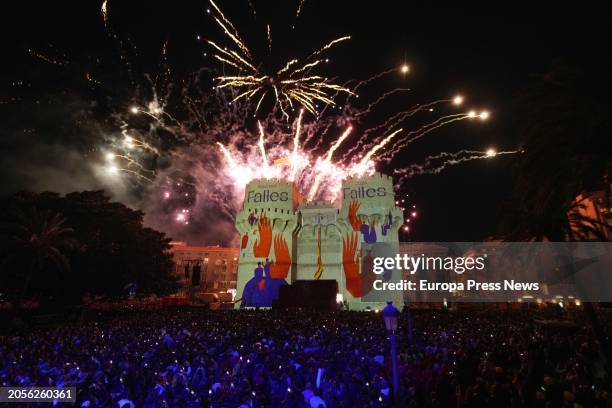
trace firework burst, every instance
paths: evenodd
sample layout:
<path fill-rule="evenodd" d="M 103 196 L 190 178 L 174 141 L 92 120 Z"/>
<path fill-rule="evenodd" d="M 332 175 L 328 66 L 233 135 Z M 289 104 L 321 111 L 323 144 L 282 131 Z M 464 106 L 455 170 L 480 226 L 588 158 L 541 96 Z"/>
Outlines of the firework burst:
<path fill-rule="evenodd" d="M 284 119 L 289 120 L 290 116 L 289 112 L 294 111 L 298 105 L 317 116 L 317 104 L 335 105 L 334 96 L 339 93 L 353 94 L 349 88 L 334 83 L 326 77 L 312 73 L 319 65 L 328 61 L 323 55 L 337 44 L 350 39 L 350 35 L 337 38 L 324 45 L 309 55 L 302 61 L 295 59 L 290 59 L 281 67 L 269 72 L 262 72 L 253 58 L 253 54 L 235 27 L 214 2 L 210 0 L 212 8 L 208 10 L 217 24 L 221 28 L 232 45 L 224 47 L 211 40 L 207 40 L 213 51 L 213 57 L 220 62 L 234 69 L 235 75 L 221 76 L 216 78 L 218 89 L 233 88 L 239 92 L 231 102 L 239 101 L 244 98 L 253 100 L 255 104 L 254 114 L 257 114 L 265 98 L 270 97 L 274 102 L 274 108 L 278 107 Z M 272 48 L 271 28 L 267 24 L 266 31 L 269 53 Z"/>
<path fill-rule="evenodd" d="M 263 122 L 258 122 L 258 142 L 245 144 L 243 139 L 231 141 L 227 144 L 218 143 L 224 164 L 223 171 L 228 177 L 238 198 L 248 182 L 255 179 L 274 179 L 294 182 L 303 195 L 309 200 L 336 201 L 343 181 L 349 177 L 360 177 L 374 173 L 378 163 L 388 162 L 404 148 L 437 129 L 458 121 L 475 119 L 486 120 L 489 116 L 488 112 L 466 112 L 445 114 L 416 127 L 409 122 L 417 112 L 445 103 L 451 108 L 462 104 L 464 98 L 460 96 L 419 106 L 397 114 L 394 120 L 385 119 L 382 124 L 356 132 L 367 112 L 386 100 L 384 95 L 362 109 L 347 105 L 344 112 L 316 119 L 311 122 L 303 122 L 303 110 L 294 121 L 291 134 L 284 132 L 282 121 L 277 121 L 273 116 L 268 119 L 265 127 L 273 130 L 265 132 Z M 411 164 L 396 173 L 402 178 L 423 174 L 436 174 L 449 166 L 472 160 L 490 158 L 500 154 L 509 154 L 514 152 L 498 152 L 491 150 L 485 152 L 475 151 L 462 151 L 455 153 L 442 152 L 438 155 L 428 157 L 422 165 Z M 347 140 L 357 132 L 359 143 L 353 143 L 350 148 Z M 322 142 L 324 136 L 336 132 L 336 136 L 328 143 Z M 396 92 L 386 92 L 387 97 Z M 413 126 L 412 130 L 404 130 L 409 126 Z M 313 147 L 309 142 L 317 140 Z M 246 140 L 255 140 L 254 135 Z"/>

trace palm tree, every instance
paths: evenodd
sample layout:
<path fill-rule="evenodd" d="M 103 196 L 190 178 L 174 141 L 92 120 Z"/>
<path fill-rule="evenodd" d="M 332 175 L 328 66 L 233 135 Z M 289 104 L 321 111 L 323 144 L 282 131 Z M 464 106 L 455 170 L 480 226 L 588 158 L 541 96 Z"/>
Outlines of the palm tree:
<path fill-rule="evenodd" d="M 606 175 L 610 168 L 612 156 L 612 98 L 609 91 L 611 83 L 609 77 L 610 67 L 600 60 L 591 65 L 563 60 L 554 62 L 552 69 L 547 73 L 518 100 L 518 118 L 525 118 L 521 131 L 524 136 L 524 142 L 518 162 L 514 194 L 503 235 L 509 240 L 522 240 L 528 239 L 557 241 L 580 240 L 585 236 L 592 236 L 590 229 L 602 227 L 595 220 L 584 218 L 581 223 L 578 208 L 584 204 L 575 198 L 587 191 L 598 190 L 610 190 Z"/>
<path fill-rule="evenodd" d="M 16 274 L 22 282 L 22 289 L 18 298 L 20 303 L 27 295 L 33 276 L 46 271 L 53 271 L 60 276 L 70 271 L 70 262 L 65 252 L 75 247 L 77 242 L 72 238 L 73 229 L 65 226 L 66 219 L 60 214 L 45 210 L 41 211 L 34 207 L 26 212 L 20 210 L 16 211 L 14 221 L 9 227 L 9 244 L 11 248 L 11 253 L 4 263 L 13 267 L 20 264 L 28 266 L 23 269 L 23 274 Z"/>
<path fill-rule="evenodd" d="M 506 212 L 506 222 L 501 231 L 502 238 L 507 241 L 566 241 L 609 240 L 609 227 L 604 221 L 587 216 L 583 213 L 585 192 L 599 189 L 610 190 L 608 175 L 612 162 L 612 98 L 610 94 L 610 65 L 607 59 L 600 59 L 591 64 L 557 61 L 550 72 L 541 77 L 539 83 L 530 89 L 520 101 L 520 108 L 526 110 L 517 116 L 527 118 L 522 132 L 525 136 L 522 153 L 518 161 L 514 195 Z M 592 304 L 585 301 L 585 311 L 600 345 L 601 353 L 607 361 L 608 371 L 612 358 L 607 340 Z"/>
<path fill-rule="evenodd" d="M 553 206 L 546 206 L 528 201 L 514 202 L 514 206 L 508 205 L 506 209 L 506 220 L 507 224 L 503 229 L 502 236 L 504 241 L 512 242 L 541 241 L 559 242 L 564 241 L 608 241 L 610 236 L 609 226 L 603 218 L 592 217 L 584 213 L 585 205 L 588 196 L 580 196 L 572 200 L 568 198 L 563 202 Z"/>

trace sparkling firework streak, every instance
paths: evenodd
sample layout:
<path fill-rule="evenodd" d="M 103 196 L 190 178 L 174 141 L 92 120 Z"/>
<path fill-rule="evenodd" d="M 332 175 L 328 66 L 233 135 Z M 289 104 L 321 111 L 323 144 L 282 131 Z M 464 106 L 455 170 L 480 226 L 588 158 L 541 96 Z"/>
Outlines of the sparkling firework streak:
<path fill-rule="evenodd" d="M 329 79 L 319 75 L 311 75 L 310 71 L 327 60 L 320 56 L 337 44 L 350 39 L 349 35 L 332 40 L 311 54 L 301 63 L 296 59 L 292 59 L 286 62 L 283 67 L 275 71 L 263 73 L 257 68 L 251 52 L 231 22 L 214 2 L 209 0 L 214 9 L 213 18 L 233 44 L 234 48 L 223 47 L 211 40 L 206 41 L 213 48 L 213 57 L 219 61 L 237 70 L 236 75 L 221 76 L 217 77 L 217 89 L 230 88 L 237 89 L 239 93 L 232 102 L 245 98 L 258 100 L 254 112 L 256 116 L 266 95 L 273 95 L 274 101 L 273 109 L 278 107 L 283 118 L 288 121 L 290 117 L 289 112 L 295 109 L 295 104 L 300 105 L 316 116 L 318 103 L 325 105 L 336 105 L 333 96 L 338 93 L 353 94 L 349 88 L 333 83 Z M 272 47 L 271 29 L 268 24 L 266 32 L 269 53 Z"/>
<path fill-rule="evenodd" d="M 352 128 L 350 125 L 336 141 L 332 146 L 329 151 L 327 155 L 323 161 L 319 160 L 317 162 L 316 167 L 318 170 L 317 174 L 307 196 L 309 201 L 313 200 L 319 189 L 322 178 L 329 174 L 329 172 L 333 170 L 332 162 L 331 160 L 334 152 L 342 143 L 348 136 L 352 132 Z"/>
<path fill-rule="evenodd" d="M 103 17 L 104 24 L 106 25 L 108 21 L 108 0 L 104 0 L 101 6 L 101 13 Z"/>
<path fill-rule="evenodd" d="M 114 160 L 109 160 L 109 163 L 106 168 L 107 173 L 112 176 L 117 175 L 121 172 L 127 173 L 133 175 L 136 179 L 143 180 L 147 182 L 152 183 L 153 179 L 146 176 L 141 172 L 146 171 L 143 166 L 136 161 L 126 156 L 120 155 L 114 155 L 114 157 L 124 159 L 127 163 L 127 167 L 122 167 L 115 163 Z M 138 171 L 130 169 L 129 166 L 134 166 L 138 167 Z M 153 173 L 153 177 L 155 172 L 150 172 Z"/>
<path fill-rule="evenodd" d="M 258 123 L 260 136 L 258 145 L 261 159 L 257 160 L 237 149 L 229 149 L 222 145 L 220 146 L 228 166 L 228 173 L 235 182 L 237 191 L 243 189 L 248 181 L 258 178 L 265 178 L 282 179 L 296 182 L 307 196 L 310 201 L 318 197 L 329 200 L 335 200 L 343 180 L 353 175 L 358 177 L 371 174 L 375 171 L 375 157 L 388 145 L 404 133 L 401 127 L 384 136 L 367 148 L 364 154 L 358 160 L 352 160 L 345 154 L 336 162 L 332 162 L 333 155 L 348 137 L 353 128 L 349 125 L 342 134 L 333 142 L 325 155 L 319 156 L 299 145 L 300 130 L 302 125 L 302 119 L 301 115 L 297 118 L 291 151 L 281 147 L 277 148 L 272 154 L 278 158 L 272 158 L 277 165 L 271 170 L 269 165 L 270 153 L 265 151 L 265 136 L 261 122 Z M 400 138 L 394 149 L 417 140 L 435 129 L 458 120 L 472 118 L 469 114 L 463 113 L 443 116 L 436 120 L 415 130 L 408 132 Z M 486 157 L 494 157 L 490 154 L 484 153 Z M 289 170 L 283 164 L 289 164 Z M 477 158 L 483 158 L 482 153 Z"/>
<path fill-rule="evenodd" d="M 491 148 L 484 151 L 466 150 L 462 150 L 454 153 L 444 152 L 425 158 L 423 162 L 419 164 L 414 163 L 404 168 L 395 170 L 394 174 L 400 176 L 396 185 L 400 185 L 406 180 L 416 176 L 429 174 L 434 175 L 438 174 L 450 166 L 452 166 L 466 162 L 476 160 L 491 159 L 498 156 L 505 155 L 511 155 L 519 153 L 519 150 L 503 151 L 499 151 Z"/>
<path fill-rule="evenodd" d="M 350 134 L 352 130 L 352 126 L 349 126 L 340 137 L 336 141 L 332 146 L 329 151 L 327 155 L 325 160 L 328 162 L 332 162 L 331 161 L 333 154 L 343 142 L 349 135 Z"/>
<path fill-rule="evenodd" d="M 491 115 L 486 111 L 479 112 L 469 112 L 443 115 L 411 131 L 404 131 L 402 127 L 391 130 L 369 142 L 361 143 L 361 154 L 356 154 L 353 147 L 347 150 L 336 160 L 332 161 L 334 153 L 338 151 L 354 129 L 350 124 L 346 126 L 340 136 L 332 140 L 321 156 L 318 152 L 319 141 L 314 148 L 307 148 L 308 139 L 321 139 L 321 133 L 326 133 L 330 126 L 317 120 L 310 123 L 303 123 L 302 112 L 295 121 L 293 135 L 287 135 L 273 131 L 269 140 L 265 139 L 261 122 L 259 122 L 259 160 L 248 149 L 220 146 L 227 165 L 227 173 L 234 182 L 235 191 L 242 191 L 249 181 L 260 178 L 294 181 L 301 192 L 310 200 L 336 201 L 343 180 L 349 177 L 359 177 L 372 174 L 376 169 L 376 163 L 388 162 L 404 148 L 439 128 L 461 120 L 478 119 L 484 121 Z M 514 153 L 510 151 L 497 152 L 492 149 L 484 152 L 465 150 L 455 153 L 442 153 L 430 157 L 421 165 L 414 164 L 396 172 L 402 179 L 420 174 L 436 174 L 449 166 L 472 160 L 483 159 Z M 444 103 L 459 105 L 464 101 L 462 96 L 419 105 L 405 112 L 395 115 L 393 120 L 384 120 L 383 124 L 365 131 L 371 133 L 376 129 L 385 129 L 393 125 L 403 123 L 418 111 L 429 110 L 434 106 Z M 348 110 L 353 113 L 344 113 L 334 120 L 344 122 L 358 121 L 363 114 L 363 110 Z M 311 135 L 300 144 L 302 130 L 304 126 Z M 368 104 L 366 109 L 370 110 L 385 98 L 378 98 L 374 103 Z M 265 145 L 275 145 L 272 151 L 265 151 Z M 293 141 L 285 148 L 283 142 L 289 139 Z M 282 127 L 282 123 L 276 123 L 277 129 Z M 270 167 L 269 161 L 274 161 L 275 166 Z"/>
<path fill-rule="evenodd" d="M 298 18 L 301 12 L 305 2 L 305 0 L 299 0 L 299 3 L 297 8 L 295 17 Z"/>
<path fill-rule="evenodd" d="M 38 59 L 42 61 L 53 65 L 62 66 L 66 65 L 69 63 L 66 61 L 62 61 L 56 58 L 53 58 L 33 49 L 28 49 L 29 54 Z"/>
<path fill-rule="evenodd" d="M 109 168 L 113 168 L 113 166 L 117 166 L 116 159 L 118 159 L 126 163 L 128 167 L 132 166 L 137 167 L 140 171 L 149 173 L 154 174 L 154 171 L 146 169 L 145 167 L 136 160 L 126 155 L 117 154 L 113 153 L 109 153 L 106 155 L 106 159 L 109 164 Z"/>
<path fill-rule="evenodd" d="M 267 30 L 268 48 L 268 52 L 271 53 L 272 51 L 272 41 L 271 28 L 269 24 L 267 26 Z"/>
<path fill-rule="evenodd" d="M 269 165 L 267 158 L 265 147 L 265 136 L 263 128 L 261 124 L 262 123 L 258 121 L 258 125 L 260 137 L 259 140 L 259 145 L 258 145 L 260 150 L 263 162 L 264 167 L 268 169 Z"/>
<path fill-rule="evenodd" d="M 394 136 L 403 131 L 403 129 L 398 129 L 389 135 L 385 137 L 382 141 L 376 144 L 373 148 L 369 150 L 362 160 L 361 160 L 359 164 L 362 165 L 369 161 L 376 152 L 382 148 L 393 139 Z"/>
<path fill-rule="evenodd" d="M 403 149 L 429 133 L 451 123 L 467 119 L 472 119 L 475 117 L 470 111 L 470 113 L 446 115 L 430 123 L 423 126 L 418 130 L 410 132 L 404 137 L 396 142 L 397 143 L 380 158 L 384 159 L 388 162 Z M 487 120 L 489 116 L 488 112 L 485 111 L 476 116 L 483 120 Z"/>
<path fill-rule="evenodd" d="M 298 170 L 299 162 L 298 158 L 299 150 L 299 140 L 304 110 L 302 109 L 300 112 L 297 122 L 295 134 L 293 141 L 293 150 L 291 156 L 290 162 L 291 168 L 291 172 L 289 180 L 294 182 L 296 174 Z"/>
<path fill-rule="evenodd" d="M 122 133 L 124 136 L 123 143 L 124 147 L 128 149 L 141 148 L 149 151 L 155 154 L 159 155 L 159 150 L 155 147 L 151 145 L 143 140 L 136 138 L 127 134 L 128 130 L 123 128 Z"/>
<path fill-rule="evenodd" d="M 444 99 L 422 104 L 418 104 L 407 110 L 398 112 L 388 118 L 382 123 L 365 130 L 362 138 L 346 153 L 349 154 L 354 153 L 365 148 L 372 147 L 368 143 L 368 135 L 379 132 L 386 133 L 392 129 L 398 127 L 403 122 L 413 117 L 418 113 L 431 110 L 438 105 L 451 102 L 451 99 Z M 359 115 L 365 115 L 371 112 L 375 106 L 383 101 L 385 96 L 386 98 L 394 92 L 390 91 L 384 94 L 362 111 Z M 457 105 L 454 101 L 453 104 Z"/>

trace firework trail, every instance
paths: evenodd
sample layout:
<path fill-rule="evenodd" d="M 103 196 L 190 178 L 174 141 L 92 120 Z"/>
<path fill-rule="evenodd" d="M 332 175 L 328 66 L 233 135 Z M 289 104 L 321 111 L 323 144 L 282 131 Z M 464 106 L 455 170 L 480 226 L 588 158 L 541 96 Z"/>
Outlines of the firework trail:
<path fill-rule="evenodd" d="M 138 168 L 142 172 L 149 173 L 154 175 L 155 173 L 154 171 L 146 168 L 139 162 L 131 157 L 127 155 L 118 154 L 112 153 L 108 153 L 106 156 L 107 161 L 110 163 L 110 171 L 114 172 L 116 167 L 117 171 L 125 170 L 129 170 L 126 168 L 119 167 L 115 164 L 117 159 L 126 163 L 128 168 L 132 166 Z"/>
<path fill-rule="evenodd" d="M 301 12 L 303 8 L 304 4 L 306 0 L 299 0 L 299 3 L 296 12 L 295 17 L 296 19 L 299 18 Z"/>
<path fill-rule="evenodd" d="M 35 58 L 36 58 L 46 63 L 58 66 L 64 66 L 68 64 L 70 62 L 59 60 L 61 59 L 51 57 L 39 51 L 31 49 L 28 49 L 29 54 Z"/>
<path fill-rule="evenodd" d="M 259 179 L 263 173 L 265 178 L 273 178 L 294 181 L 308 199 L 335 200 L 343 180 L 351 176 L 361 176 L 373 173 L 377 162 L 387 162 L 409 144 L 415 142 L 434 130 L 457 121 L 479 117 L 484 120 L 488 117 L 488 113 L 477 114 L 473 112 L 444 115 L 411 131 L 404 132 L 402 128 L 392 129 L 420 111 L 431 110 L 433 106 L 444 103 L 461 104 L 464 99 L 460 96 L 450 99 L 437 100 L 427 104 L 418 105 L 406 111 L 400 112 L 384 120 L 381 124 L 367 129 L 361 134 L 359 142 L 354 144 L 333 163 L 332 158 L 354 129 L 350 122 L 357 123 L 390 95 L 401 93 L 401 88 L 384 93 L 361 109 L 348 105 L 339 113 L 304 124 L 302 109 L 295 123 L 295 132 L 291 135 L 284 135 L 281 129 L 283 124 L 275 121 L 273 115 L 267 119 L 268 127 L 277 129 L 273 138 L 269 137 L 268 145 L 276 144 L 273 149 L 264 153 L 265 138 L 260 126 L 259 147 L 261 159 L 256 158 L 236 148 L 230 148 L 233 156 L 227 161 L 229 168 L 228 174 L 235 182 L 235 191 L 243 190 L 245 180 Z M 340 136 L 328 143 L 324 142 L 323 138 L 330 130 L 345 127 Z M 325 145 L 326 154 L 318 155 L 318 148 Z M 316 137 L 317 141 L 314 147 L 308 147 L 308 142 Z M 366 135 L 375 134 L 381 135 L 369 141 Z M 300 145 L 301 136 L 304 132 L 308 135 Z M 275 167 L 271 171 L 270 162 L 274 162 Z"/>
<path fill-rule="evenodd" d="M 392 73 L 396 73 L 402 70 L 397 68 L 392 68 L 385 71 L 383 71 L 366 79 L 362 80 L 358 80 L 354 79 L 347 81 L 344 85 L 348 87 L 350 84 L 355 83 L 355 86 L 352 88 L 354 95 L 347 95 L 347 103 L 352 96 L 358 97 L 357 92 L 360 88 L 371 83 L 372 82 Z"/>
<path fill-rule="evenodd" d="M 439 118 L 432 122 L 422 126 L 416 130 L 409 132 L 403 137 L 399 139 L 394 143 L 393 147 L 386 151 L 380 158 L 390 160 L 404 148 L 420 139 L 429 133 L 446 125 L 450 124 L 454 122 L 464 120 L 470 117 L 466 114 L 451 114 Z"/>
<path fill-rule="evenodd" d="M 411 118 L 418 113 L 429 109 L 433 106 L 444 101 L 436 101 L 422 105 L 417 105 L 405 111 L 398 112 L 386 119 L 383 123 L 364 130 L 362 136 L 358 141 L 346 154 L 352 154 L 362 150 L 367 149 L 379 142 L 379 140 L 370 141 L 369 136 L 371 134 L 388 133 L 390 130 L 399 126 L 406 120 Z M 370 107 L 370 111 L 366 113 L 371 113 L 372 107 Z"/>
<path fill-rule="evenodd" d="M 329 151 L 327 155 L 325 160 L 329 162 L 331 162 L 331 161 L 333 154 L 337 149 L 349 135 L 353 129 L 350 125 L 344 132 L 336 141 L 332 146 Z"/>
<path fill-rule="evenodd" d="M 252 1 L 253 0 L 247 0 L 247 2 L 252 12 L 253 16 L 256 16 L 257 14 L 256 10 Z"/>
<path fill-rule="evenodd" d="M 103 17 L 103 21 L 105 26 L 107 25 L 108 19 L 108 0 L 104 0 L 101 6 L 101 13 Z"/>
<path fill-rule="evenodd" d="M 488 159 L 503 155 L 510 155 L 517 154 L 519 150 L 503 151 L 497 151 L 493 149 L 489 149 L 485 151 L 465 150 L 451 153 L 449 152 L 442 152 L 425 158 L 423 162 L 418 164 L 414 163 L 404 168 L 394 170 L 394 174 L 399 176 L 398 180 L 396 184 L 399 186 L 408 179 L 417 176 L 429 174 L 430 175 L 435 175 L 440 173 L 448 167 L 470 161 Z"/>
<path fill-rule="evenodd" d="M 260 137 L 259 140 L 259 144 L 258 144 L 263 162 L 264 167 L 268 169 L 269 165 L 266 153 L 265 146 L 265 135 L 261 122 L 258 121 L 258 125 Z"/>
<path fill-rule="evenodd" d="M 297 121 L 296 129 L 295 134 L 293 141 L 293 149 L 290 160 L 291 169 L 291 173 L 289 179 L 290 181 L 294 181 L 297 173 L 299 164 L 298 160 L 299 148 L 299 141 L 304 110 L 302 109 L 299 114 Z"/>
<path fill-rule="evenodd" d="M 352 131 L 352 127 L 350 125 L 336 141 L 332 146 L 328 152 L 324 160 L 318 159 L 316 165 L 318 173 L 315 177 L 311 187 L 306 198 L 310 201 L 314 199 L 319 189 L 322 179 L 327 176 L 333 171 L 335 166 L 332 165 L 332 158 L 333 154 L 337 149 L 349 135 Z"/>
<path fill-rule="evenodd" d="M 358 117 L 366 115 L 370 113 L 374 108 L 380 104 L 386 99 L 398 93 L 407 92 L 411 90 L 408 88 L 396 88 L 386 92 L 380 96 L 375 100 L 369 103 L 366 108 L 356 114 Z"/>

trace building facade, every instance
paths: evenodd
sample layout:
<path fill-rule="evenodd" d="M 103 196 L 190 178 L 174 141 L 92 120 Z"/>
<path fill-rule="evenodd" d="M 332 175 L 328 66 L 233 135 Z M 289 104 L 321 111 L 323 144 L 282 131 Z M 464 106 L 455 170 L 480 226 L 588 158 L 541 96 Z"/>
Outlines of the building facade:
<path fill-rule="evenodd" d="M 184 291 L 188 291 L 191 288 L 197 288 L 199 292 L 216 291 L 223 291 L 236 288 L 238 260 L 238 248 L 229 248 L 217 246 L 191 246 L 184 242 L 171 242 L 171 252 L 173 256 L 174 264 L 174 272 L 179 280 Z"/>

